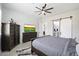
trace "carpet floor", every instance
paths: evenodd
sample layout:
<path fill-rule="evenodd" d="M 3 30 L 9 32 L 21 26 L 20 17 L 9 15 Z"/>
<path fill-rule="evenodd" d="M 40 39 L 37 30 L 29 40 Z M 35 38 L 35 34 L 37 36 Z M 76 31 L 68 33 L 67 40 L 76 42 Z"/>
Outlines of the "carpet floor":
<path fill-rule="evenodd" d="M 24 43 L 18 45 L 9 52 L 8 51 L 4 52 L 0 52 L 2 53 L 0 55 L 3 56 L 38 56 L 35 54 L 31 54 L 31 41 Z"/>

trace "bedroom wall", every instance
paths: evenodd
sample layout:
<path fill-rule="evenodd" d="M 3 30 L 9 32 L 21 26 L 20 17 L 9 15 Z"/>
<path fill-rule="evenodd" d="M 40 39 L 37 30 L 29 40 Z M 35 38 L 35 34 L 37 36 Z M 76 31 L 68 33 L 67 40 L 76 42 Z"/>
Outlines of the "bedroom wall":
<path fill-rule="evenodd" d="M 23 27 L 25 23 L 26 24 L 34 24 L 36 27 L 37 30 L 37 21 L 34 21 L 36 20 L 29 17 L 26 15 L 24 15 L 24 14 L 17 11 L 6 8 L 3 8 L 2 6 L 2 22 L 7 23 L 11 18 L 14 19 L 15 22 L 20 25 L 20 41 L 22 44 L 22 34 L 24 31 Z"/>
<path fill-rule="evenodd" d="M 73 16 L 72 21 L 73 21 L 73 25 L 72 23 L 73 27 L 72 31 L 73 37 L 74 39 L 76 36 L 76 41 L 79 42 L 79 9 L 75 9 L 73 10 L 67 11 L 60 14 L 49 16 L 51 17 L 46 17 L 42 20 L 46 20 L 41 23 L 43 24 L 47 22 L 46 26 L 47 24 L 46 28 L 47 26 L 46 31 L 46 35 L 52 35 L 53 31 L 52 33 L 52 28 L 53 24 L 52 26 L 52 20 L 58 19 L 66 17 Z M 77 48 L 79 49 L 78 45 Z M 44 27 L 40 28 L 43 29 L 43 28 Z M 41 24 L 40 26 L 42 26 Z M 41 30 L 40 32 L 42 32 Z M 41 33 L 40 35 L 42 35 Z M 79 53 L 79 52 L 78 51 L 78 53 Z"/>
<path fill-rule="evenodd" d="M 39 33 L 39 37 L 42 36 L 43 36 L 44 26 L 45 24 L 45 34 L 48 35 L 52 35 L 52 26 L 51 28 L 52 22 L 47 18 L 46 20 L 46 17 L 42 16 L 40 20 L 39 21 L 39 31 L 38 29 Z M 48 19 L 48 20 L 47 21 L 47 19 Z"/>
<path fill-rule="evenodd" d="M 0 5 L 0 54 L 1 52 L 1 3 Z"/>

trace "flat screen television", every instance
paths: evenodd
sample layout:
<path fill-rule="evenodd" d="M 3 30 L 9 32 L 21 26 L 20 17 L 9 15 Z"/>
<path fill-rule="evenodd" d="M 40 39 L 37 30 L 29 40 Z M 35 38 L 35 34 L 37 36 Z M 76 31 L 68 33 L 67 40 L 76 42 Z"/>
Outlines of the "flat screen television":
<path fill-rule="evenodd" d="M 36 30 L 35 26 L 31 25 L 25 25 L 24 28 L 24 32 L 36 32 Z"/>

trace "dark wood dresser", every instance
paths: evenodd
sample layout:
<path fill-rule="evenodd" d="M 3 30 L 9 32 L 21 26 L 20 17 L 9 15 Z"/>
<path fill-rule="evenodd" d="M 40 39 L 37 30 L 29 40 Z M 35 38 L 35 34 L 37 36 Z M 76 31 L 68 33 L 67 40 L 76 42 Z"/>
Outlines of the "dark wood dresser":
<path fill-rule="evenodd" d="M 37 36 L 37 32 L 27 32 L 23 33 L 23 43 L 30 41 L 32 38 L 36 38 Z"/>
<path fill-rule="evenodd" d="M 2 27 L 1 30 L 2 28 L 1 33 L 2 31 L 1 38 L 1 50 L 4 51 L 9 51 L 13 48 L 20 43 L 20 25 L 12 23 L 2 23 Z"/>

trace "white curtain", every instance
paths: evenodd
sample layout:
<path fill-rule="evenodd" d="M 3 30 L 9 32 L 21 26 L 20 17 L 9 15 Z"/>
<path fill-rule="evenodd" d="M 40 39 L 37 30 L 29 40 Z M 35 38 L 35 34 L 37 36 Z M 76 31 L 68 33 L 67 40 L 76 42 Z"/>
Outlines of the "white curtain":
<path fill-rule="evenodd" d="M 72 20 L 69 18 L 65 19 L 61 19 L 60 24 L 60 36 L 66 38 L 71 38 L 72 34 L 72 27 L 71 29 L 72 25 L 72 22 L 71 24 Z"/>

